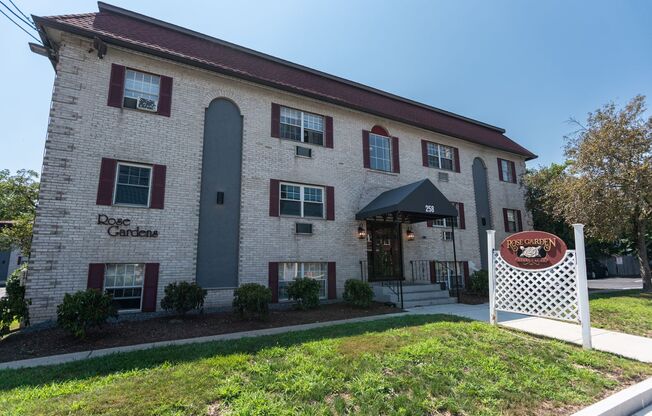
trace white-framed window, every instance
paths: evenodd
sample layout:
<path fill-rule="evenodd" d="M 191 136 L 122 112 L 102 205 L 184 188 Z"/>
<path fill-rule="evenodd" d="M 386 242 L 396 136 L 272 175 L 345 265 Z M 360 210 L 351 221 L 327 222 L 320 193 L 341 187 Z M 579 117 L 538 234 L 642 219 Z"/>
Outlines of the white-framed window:
<path fill-rule="evenodd" d="M 323 262 L 283 262 L 279 264 L 279 300 L 288 300 L 287 287 L 289 283 L 298 278 L 311 278 L 320 281 L 320 298 L 324 300 L 327 296 L 327 263 Z"/>
<path fill-rule="evenodd" d="M 141 263 L 131 264 L 115 263 L 113 264 L 106 264 L 105 269 L 104 288 L 105 292 L 112 295 L 112 299 L 118 310 L 141 310 L 145 265 Z"/>
<path fill-rule="evenodd" d="M 280 214 L 287 216 L 322 218 L 324 217 L 324 188 L 320 187 L 290 183 L 280 183 Z"/>
<path fill-rule="evenodd" d="M 518 228 L 518 222 L 517 218 L 518 218 L 517 210 L 509 209 L 505 209 L 506 215 L 506 222 L 507 232 L 515 232 L 519 231 Z"/>
<path fill-rule="evenodd" d="M 429 142 L 427 144 L 427 149 L 428 163 L 429 167 L 432 167 L 440 169 L 454 171 L 454 151 L 453 147 L 443 145 L 435 143 Z"/>
<path fill-rule="evenodd" d="M 141 72 L 130 69 L 126 69 L 125 76 L 123 106 L 129 108 L 136 108 L 138 99 L 143 98 L 155 102 L 154 109 L 157 105 L 159 100 L 160 88 L 160 77 L 156 75 Z"/>
<path fill-rule="evenodd" d="M 323 116 L 286 107 L 280 107 L 280 137 L 282 138 L 323 146 L 324 144 L 324 118 Z"/>
<path fill-rule="evenodd" d="M 459 204 L 456 202 L 452 202 L 450 203 L 454 206 L 458 213 L 458 216 L 454 218 L 443 218 L 437 219 L 433 221 L 433 226 L 438 227 L 442 227 L 449 228 L 452 226 L 456 228 L 460 227 L 459 226 Z"/>
<path fill-rule="evenodd" d="M 442 240 L 447 241 L 452 241 L 453 239 L 453 232 L 451 231 L 446 230 L 442 231 Z"/>
<path fill-rule="evenodd" d="M 390 172 L 392 171 L 392 152 L 391 141 L 389 137 L 380 135 L 373 133 L 369 133 L 369 156 L 370 168 L 376 170 Z"/>
<path fill-rule="evenodd" d="M 116 175 L 114 195 L 114 204 L 136 206 L 148 207 L 150 201 L 152 168 L 151 166 L 135 164 L 123 162 L 118 162 L 116 171 Z"/>
<path fill-rule="evenodd" d="M 500 163 L 502 175 L 502 180 L 505 182 L 515 182 L 515 178 L 513 176 L 513 171 L 512 166 L 513 162 L 507 160 L 501 159 L 500 158 Z"/>

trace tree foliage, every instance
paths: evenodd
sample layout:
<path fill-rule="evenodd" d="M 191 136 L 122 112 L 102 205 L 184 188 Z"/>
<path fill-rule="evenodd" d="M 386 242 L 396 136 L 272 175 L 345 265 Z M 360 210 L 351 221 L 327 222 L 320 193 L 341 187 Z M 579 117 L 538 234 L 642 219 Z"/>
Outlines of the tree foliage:
<path fill-rule="evenodd" d="M 37 172 L 30 170 L 19 170 L 12 176 L 9 170 L 0 170 L 0 220 L 15 222 L 12 226 L 0 228 L 0 250 L 7 250 L 14 246 L 19 247 L 24 255 L 29 255 L 31 247 L 32 227 L 35 214 L 39 186 Z"/>
<path fill-rule="evenodd" d="M 622 108 L 618 108 L 612 102 L 589 114 L 585 124 L 576 122 L 580 129 L 568 138 L 565 153 L 568 162 L 564 172 L 551 180 L 546 198 L 553 215 L 570 223 L 585 223 L 587 235 L 606 241 L 615 241 L 625 236 L 631 236 L 636 242 L 636 250 L 645 290 L 652 291 L 652 284 L 647 252 L 650 241 L 646 239 L 647 227 L 652 217 L 652 117 L 645 118 L 645 97 L 638 95 Z"/>

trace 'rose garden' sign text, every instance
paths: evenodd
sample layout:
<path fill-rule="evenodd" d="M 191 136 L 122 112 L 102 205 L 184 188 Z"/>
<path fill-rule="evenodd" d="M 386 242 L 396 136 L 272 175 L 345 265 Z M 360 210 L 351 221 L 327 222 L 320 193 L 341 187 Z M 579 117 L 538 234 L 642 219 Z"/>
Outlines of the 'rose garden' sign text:
<path fill-rule="evenodd" d="M 567 249 L 565 242 L 558 237 L 552 234 L 540 231 L 524 231 L 509 236 L 500 244 L 500 253 L 502 258 L 509 264 L 515 267 L 526 269 L 542 269 L 550 267 L 558 263 L 563 259 Z"/>

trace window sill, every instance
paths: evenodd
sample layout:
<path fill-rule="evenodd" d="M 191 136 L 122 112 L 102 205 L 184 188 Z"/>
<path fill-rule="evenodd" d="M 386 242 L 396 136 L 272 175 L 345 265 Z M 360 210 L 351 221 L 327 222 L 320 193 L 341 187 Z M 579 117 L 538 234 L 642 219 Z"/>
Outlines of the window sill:
<path fill-rule="evenodd" d="M 271 137 L 279 140 L 282 142 L 295 143 L 293 144 L 304 146 L 309 146 L 319 148 L 328 149 L 332 149 L 323 145 L 317 144 L 295 140 L 285 138 L 277 137 Z"/>
<path fill-rule="evenodd" d="M 311 222 L 312 220 L 319 221 L 326 221 L 326 217 L 305 217 L 299 216 L 285 215 L 281 214 L 280 213 L 279 218 L 294 219 L 292 220 L 300 219 L 306 221 L 310 220 Z"/>
<path fill-rule="evenodd" d="M 154 115 L 160 115 L 158 111 L 152 111 L 140 109 L 136 108 L 126 107 L 124 105 L 120 108 L 123 110 L 127 110 L 132 111 L 139 113 L 142 113 Z"/>
<path fill-rule="evenodd" d="M 146 209 L 150 209 L 150 207 L 148 206 L 137 205 L 125 204 L 113 203 L 111 206 L 113 207 L 126 208 Z"/>
<path fill-rule="evenodd" d="M 399 173 L 385 171 L 369 168 L 365 168 L 366 171 L 369 172 L 387 175 L 390 176 L 398 176 L 401 174 Z"/>
<path fill-rule="evenodd" d="M 437 171 L 448 173 L 460 173 L 453 169 L 453 170 L 444 169 L 433 166 L 423 166 L 429 169 L 433 169 Z"/>

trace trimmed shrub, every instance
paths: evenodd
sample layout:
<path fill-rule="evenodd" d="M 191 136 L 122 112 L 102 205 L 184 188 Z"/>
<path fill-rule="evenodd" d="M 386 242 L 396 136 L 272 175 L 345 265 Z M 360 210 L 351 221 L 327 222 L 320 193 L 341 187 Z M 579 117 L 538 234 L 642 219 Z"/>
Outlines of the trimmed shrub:
<path fill-rule="evenodd" d="M 489 295 L 489 289 L 488 272 L 485 270 L 478 270 L 471 274 L 470 279 L 470 292 L 478 295 L 487 296 Z"/>
<path fill-rule="evenodd" d="M 63 301 L 57 308 L 57 322 L 59 326 L 68 331 L 78 338 L 84 339 L 89 329 L 102 326 L 111 317 L 117 317 L 117 311 L 113 303 L 110 295 L 93 289 L 89 289 L 84 291 L 79 291 L 73 294 L 65 294 Z"/>
<path fill-rule="evenodd" d="M 321 288 L 319 281 L 307 277 L 305 278 L 298 278 L 288 284 L 287 289 L 288 293 L 288 297 L 296 302 L 296 307 L 303 310 L 308 309 L 313 309 L 319 307 L 319 295 Z"/>
<path fill-rule="evenodd" d="M 250 283 L 240 286 L 234 290 L 233 308 L 239 313 L 241 317 L 247 317 L 245 316 L 264 318 L 268 317 L 269 308 L 269 304 L 272 300 L 272 292 L 270 288 L 256 283 Z"/>
<path fill-rule="evenodd" d="M 345 283 L 343 297 L 346 302 L 351 304 L 356 307 L 364 308 L 368 308 L 371 304 L 374 294 L 372 287 L 366 282 L 355 279 L 348 279 Z"/>
<path fill-rule="evenodd" d="M 189 311 L 196 309 L 202 311 L 207 291 L 195 283 L 183 282 L 174 282 L 166 286 L 164 290 L 165 294 L 160 304 L 162 308 L 167 311 L 175 311 L 177 314 L 184 315 Z"/>
<path fill-rule="evenodd" d="M 25 288 L 21 283 L 21 278 L 26 269 L 27 264 L 24 264 L 10 275 L 6 282 L 6 296 L 0 299 L 0 336 L 8 333 L 11 325 L 14 321 L 22 322 L 25 326 L 29 326 L 29 312 L 28 307 L 31 302 L 25 299 Z"/>

